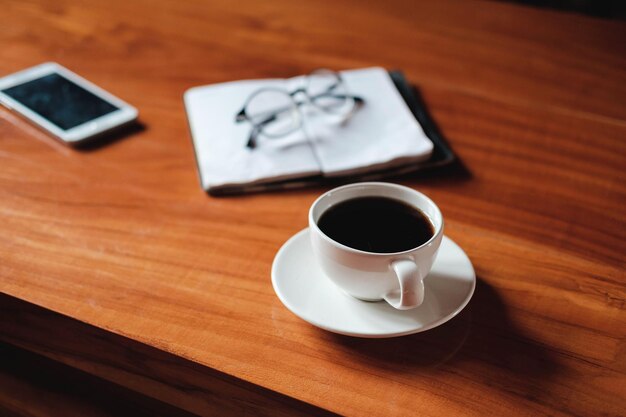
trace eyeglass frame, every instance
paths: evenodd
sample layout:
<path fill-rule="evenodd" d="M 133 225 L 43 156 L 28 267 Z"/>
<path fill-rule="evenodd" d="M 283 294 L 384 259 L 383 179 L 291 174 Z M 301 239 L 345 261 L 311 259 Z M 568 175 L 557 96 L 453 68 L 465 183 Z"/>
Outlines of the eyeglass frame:
<path fill-rule="evenodd" d="M 315 100 L 321 97 L 332 97 L 342 99 L 353 100 L 354 104 L 352 108 L 342 119 L 348 120 L 365 101 L 362 97 L 350 94 L 330 94 L 322 93 L 312 97 L 304 86 L 290 92 L 285 89 L 268 87 L 256 90 L 247 99 L 243 107 L 235 116 L 235 122 L 239 123 L 247 121 L 253 126 L 248 140 L 246 144 L 246 148 L 253 149 L 257 146 L 257 137 L 262 134 L 270 138 L 276 138 L 285 136 L 301 128 L 302 124 L 301 115 L 299 109 L 301 105 L 310 104 L 323 111 L 329 113 L 321 107 L 315 104 Z M 268 115 L 268 118 L 259 122 L 254 122 L 250 116 L 246 113 L 246 109 L 252 99 L 260 93 L 266 91 L 273 91 L 285 94 L 291 98 L 297 111 L 298 119 L 298 125 L 291 130 L 280 134 L 269 134 L 263 131 L 264 127 L 275 120 L 277 116 L 282 110 L 278 109 Z M 325 91 L 330 93 L 344 82 L 341 74 L 330 70 L 317 70 L 306 76 L 308 77 L 319 71 L 327 71 L 337 77 L 337 82 Z M 294 97 L 301 93 L 305 94 L 306 101 L 299 101 Z"/>

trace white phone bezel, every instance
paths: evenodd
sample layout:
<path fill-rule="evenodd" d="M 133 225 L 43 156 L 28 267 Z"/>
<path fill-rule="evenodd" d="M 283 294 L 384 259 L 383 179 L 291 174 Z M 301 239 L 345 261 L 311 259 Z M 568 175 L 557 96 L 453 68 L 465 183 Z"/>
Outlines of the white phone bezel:
<path fill-rule="evenodd" d="M 98 135 L 112 129 L 131 122 L 137 118 L 138 113 L 137 109 L 99 87 L 60 65 L 53 62 L 47 62 L 0 78 L 0 103 L 13 110 L 58 138 L 70 144 L 74 144 Z M 2 92 L 2 90 L 45 76 L 52 73 L 57 73 L 104 100 L 116 106 L 117 110 L 67 130 L 62 129 L 37 113 Z"/>

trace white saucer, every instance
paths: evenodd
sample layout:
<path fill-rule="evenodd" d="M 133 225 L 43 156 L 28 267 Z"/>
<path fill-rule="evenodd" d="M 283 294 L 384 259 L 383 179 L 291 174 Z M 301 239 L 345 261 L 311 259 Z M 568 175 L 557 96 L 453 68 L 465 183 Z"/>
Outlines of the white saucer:
<path fill-rule="evenodd" d="M 425 298 L 423 304 L 416 309 L 401 311 L 393 308 L 385 302 L 367 302 L 358 300 L 346 294 L 327 278 L 318 266 L 310 244 L 309 229 L 306 228 L 289 239 L 276 254 L 272 267 L 272 283 L 275 291 L 282 303 L 293 313 L 304 320 L 316 326 L 329 331 L 345 335 L 372 338 L 394 337 L 421 332 L 443 324 L 455 316 L 467 305 L 473 294 L 476 283 L 475 272 L 469 259 L 462 249 L 450 239 L 444 236 L 438 255 L 430 273 L 425 279 Z"/>

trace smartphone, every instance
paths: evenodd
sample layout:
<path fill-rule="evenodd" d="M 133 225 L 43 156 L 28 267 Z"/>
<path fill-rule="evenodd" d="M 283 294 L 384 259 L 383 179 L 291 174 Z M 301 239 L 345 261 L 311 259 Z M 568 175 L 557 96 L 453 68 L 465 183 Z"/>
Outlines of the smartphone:
<path fill-rule="evenodd" d="M 136 109 L 125 102 L 58 64 L 49 62 L 0 78 L 0 103 L 19 114 L 31 122 L 69 145 L 76 145 L 131 123 L 137 119 L 138 113 Z"/>

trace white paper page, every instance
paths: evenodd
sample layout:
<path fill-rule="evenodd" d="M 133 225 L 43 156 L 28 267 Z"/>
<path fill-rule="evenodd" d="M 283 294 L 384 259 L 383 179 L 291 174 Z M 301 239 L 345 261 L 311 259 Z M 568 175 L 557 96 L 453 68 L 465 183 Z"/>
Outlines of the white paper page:
<path fill-rule="evenodd" d="M 429 158 L 433 150 L 433 144 L 427 137 L 397 90 L 386 70 L 382 68 L 369 68 L 341 72 L 349 93 L 364 98 L 365 103 L 344 126 L 334 118 L 328 117 L 319 111 L 303 109 L 306 130 L 313 144 L 324 175 L 329 176 L 351 174 L 396 166 L 404 163 L 424 161 Z M 289 88 L 293 89 L 305 82 L 302 77 L 296 77 L 288 80 Z"/>
<path fill-rule="evenodd" d="M 247 80 L 193 88 L 185 92 L 184 99 L 197 158 L 202 186 L 207 190 L 214 187 L 248 184 L 309 176 L 320 173 L 320 167 L 302 129 L 282 138 L 267 140 L 260 137 L 258 146 L 254 149 L 245 147 L 252 127 L 248 122 L 234 123 L 235 117 L 251 94 L 262 87 L 286 88 L 286 80 Z"/>

